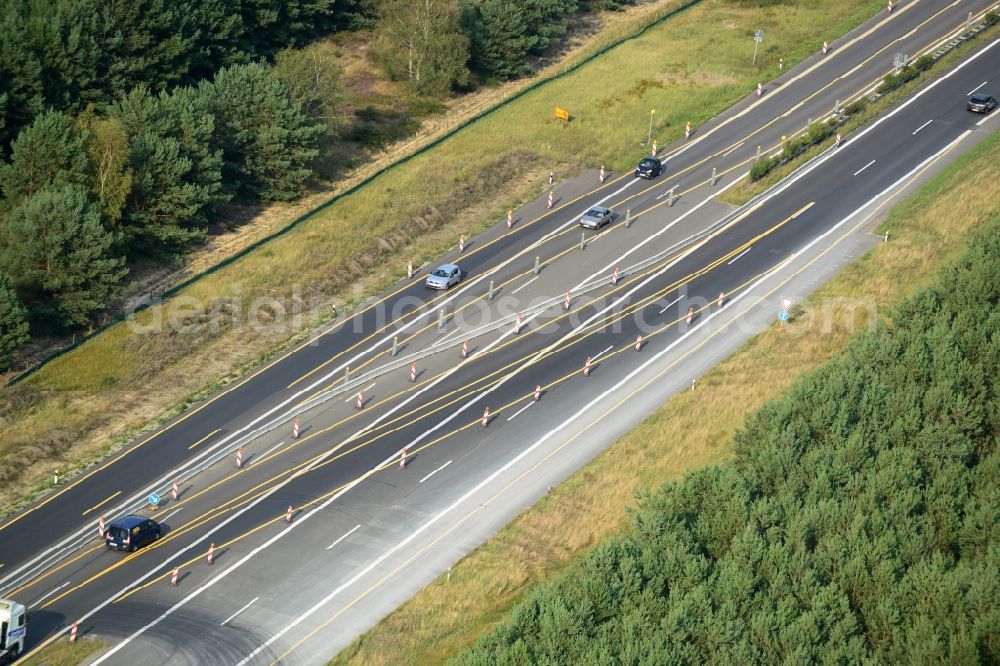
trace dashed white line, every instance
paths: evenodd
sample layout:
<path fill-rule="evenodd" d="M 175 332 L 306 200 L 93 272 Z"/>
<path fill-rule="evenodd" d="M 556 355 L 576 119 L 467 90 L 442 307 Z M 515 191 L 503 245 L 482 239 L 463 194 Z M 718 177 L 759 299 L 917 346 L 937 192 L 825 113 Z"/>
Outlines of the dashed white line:
<path fill-rule="evenodd" d="M 736 261 L 747 253 L 753 248 L 749 247 L 743 251 L 727 262 L 727 265 L 731 265 Z"/>
<path fill-rule="evenodd" d="M 591 362 L 594 362 L 601 356 L 612 349 L 613 349 L 614 345 L 611 345 L 597 354 L 592 357 Z"/>
<path fill-rule="evenodd" d="M 32 607 L 37 607 L 42 601 L 63 588 L 69 585 L 72 581 L 67 581 L 62 584 L 55 587 L 51 590 L 40 597 L 34 600 L 31 604 Z"/>
<path fill-rule="evenodd" d="M 285 441 L 282 441 L 277 444 L 266 451 L 257 458 L 251 462 L 252 464 L 256 464 L 267 459 L 267 456 L 283 445 Z"/>
<path fill-rule="evenodd" d="M 333 542 L 331 545 L 326 548 L 326 550 L 330 550 L 353 533 L 362 526 L 359 524 Z"/>
<path fill-rule="evenodd" d="M 925 123 L 912 132 L 912 135 L 915 135 L 920 131 L 926 127 L 933 122 L 933 118 L 929 120 Z"/>
<path fill-rule="evenodd" d="M 532 399 L 529 403 L 507 418 L 508 422 L 512 420 L 530 407 L 535 403 Z"/>
<path fill-rule="evenodd" d="M 522 285 L 515 289 L 510 292 L 511 295 L 515 294 L 522 289 L 527 286 L 540 277 L 541 276 L 537 275 L 530 279 Z"/>
<path fill-rule="evenodd" d="M 988 81 L 984 81 L 975 88 L 969 92 L 968 91 L 967 96 L 971 96 L 972 95 L 979 90 L 988 83 Z"/>
<path fill-rule="evenodd" d="M 255 602 L 259 600 L 259 596 L 253 599 L 230 616 L 220 623 L 220 627 L 226 625 L 229 621 L 233 619 L 248 608 Z"/>
<path fill-rule="evenodd" d="M 448 460 L 445 464 L 438 468 L 434 470 L 421 479 L 420 479 L 418 483 L 422 483 L 431 477 L 438 472 L 442 470 L 452 463 L 452 460 Z"/>
<path fill-rule="evenodd" d="M 873 160 L 860 169 L 853 174 L 855 176 L 859 175 L 862 172 L 875 163 L 875 160 Z"/>
<path fill-rule="evenodd" d="M 721 155 L 723 157 L 728 155 L 736 150 L 745 143 L 745 141 L 741 141 L 741 142 L 732 147 L 732 148 Z"/>
<path fill-rule="evenodd" d="M 179 508 L 169 512 L 161 518 L 160 517 L 160 522 L 166 521 L 169 517 L 177 513 L 183 509 L 183 507 L 179 507 Z"/>
<path fill-rule="evenodd" d="M 992 118 L 994 116 L 988 115 L 976 123 L 977 127 L 982 125 Z"/>
<path fill-rule="evenodd" d="M 663 308 L 659 311 L 659 314 L 663 314 L 668 309 L 672 306 L 679 302 L 683 297 L 684 296 L 680 296 L 673 301 L 669 303 Z"/>

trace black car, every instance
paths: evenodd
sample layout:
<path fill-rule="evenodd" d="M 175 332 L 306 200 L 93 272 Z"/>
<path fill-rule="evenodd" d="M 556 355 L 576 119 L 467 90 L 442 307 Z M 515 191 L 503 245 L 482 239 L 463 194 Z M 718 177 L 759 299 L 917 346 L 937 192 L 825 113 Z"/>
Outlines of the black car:
<path fill-rule="evenodd" d="M 138 515 L 129 515 L 113 522 L 106 528 L 105 533 L 106 546 L 110 550 L 125 550 L 132 552 L 144 545 L 160 538 L 161 530 L 159 524 L 152 520 Z"/>
<path fill-rule="evenodd" d="M 640 161 L 635 171 L 636 177 L 651 179 L 662 174 L 662 167 L 661 163 L 658 159 L 651 157 L 646 157 Z"/>
<path fill-rule="evenodd" d="M 967 106 L 968 111 L 976 112 L 986 114 L 996 108 L 998 104 L 997 100 L 993 97 L 982 93 L 976 93 L 971 96 L 968 101 Z"/>

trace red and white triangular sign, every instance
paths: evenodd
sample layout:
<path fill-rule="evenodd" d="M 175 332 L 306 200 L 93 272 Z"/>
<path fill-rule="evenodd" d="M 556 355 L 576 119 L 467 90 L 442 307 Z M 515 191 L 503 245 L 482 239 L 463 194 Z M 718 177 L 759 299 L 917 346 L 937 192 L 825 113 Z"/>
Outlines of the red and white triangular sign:
<path fill-rule="evenodd" d="M 782 310 L 788 311 L 793 302 L 792 300 L 786 297 L 782 296 L 781 301 Z"/>

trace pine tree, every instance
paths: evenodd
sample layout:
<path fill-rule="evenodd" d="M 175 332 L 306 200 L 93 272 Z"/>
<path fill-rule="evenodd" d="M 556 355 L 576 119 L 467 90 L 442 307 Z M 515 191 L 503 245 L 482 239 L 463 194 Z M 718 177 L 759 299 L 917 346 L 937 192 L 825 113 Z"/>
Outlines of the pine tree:
<path fill-rule="evenodd" d="M 77 184 L 44 189 L 22 203 L 6 217 L 3 232 L 2 263 L 40 319 L 52 319 L 57 326 L 78 326 L 86 324 L 93 313 L 104 308 L 117 291 L 121 280 L 127 272 L 123 259 L 114 255 L 115 237 L 102 227 L 99 207 L 88 201 L 86 188 Z"/>
<path fill-rule="evenodd" d="M 0 165 L 0 189 L 12 207 L 46 187 L 88 183 L 88 158 L 85 146 L 85 134 L 67 114 L 56 111 L 47 111 L 36 117 L 33 123 L 24 129 L 13 143 L 10 163 Z"/>
<path fill-rule="evenodd" d="M 35 115 L 41 111 L 44 102 L 41 64 L 29 45 L 27 21 L 27 15 L 21 2 L 0 3 L 0 156 L 7 155 L 11 143 L 22 128 L 30 124 Z"/>
<path fill-rule="evenodd" d="M 130 248 L 154 254 L 173 254 L 203 240 L 206 234 L 208 209 L 221 199 L 221 152 L 211 146 L 215 122 L 206 98 L 195 88 L 182 88 L 155 97 L 143 86 L 134 90 L 115 106 L 114 115 L 128 137 L 131 186 L 126 200 L 123 231 Z"/>
<path fill-rule="evenodd" d="M 29 340 L 29 328 L 26 318 L 26 311 L 18 298 L 13 281 L 7 273 L 0 273 L 0 371 L 8 368 L 13 354 L 20 346 Z"/>
<path fill-rule="evenodd" d="M 526 74 L 530 69 L 527 57 L 534 50 L 538 40 L 537 36 L 531 34 L 521 4 L 508 0 L 485 0 L 478 2 L 462 1 L 462 21 L 470 39 L 470 52 L 473 66 L 476 70 L 501 79 L 512 79 Z"/>
<path fill-rule="evenodd" d="M 271 70 L 261 63 L 224 68 L 211 83 L 203 83 L 198 90 L 210 101 L 216 120 L 216 145 L 221 145 L 223 152 L 223 180 L 231 192 L 267 200 L 288 200 L 300 194 L 305 183 L 313 175 L 308 163 L 318 154 L 316 143 L 324 128 L 310 123 L 297 104 L 292 102 L 289 92 Z"/>

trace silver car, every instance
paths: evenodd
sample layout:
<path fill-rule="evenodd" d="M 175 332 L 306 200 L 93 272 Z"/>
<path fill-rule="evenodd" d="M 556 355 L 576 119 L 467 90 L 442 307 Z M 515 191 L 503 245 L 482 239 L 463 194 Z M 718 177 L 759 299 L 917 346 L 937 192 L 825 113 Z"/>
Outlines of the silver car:
<path fill-rule="evenodd" d="M 580 219 L 580 226 L 585 228 L 598 229 L 614 220 L 614 213 L 612 209 L 602 206 L 594 206 Z"/>
<path fill-rule="evenodd" d="M 435 271 L 428 275 L 425 283 L 428 288 L 444 290 L 457 283 L 462 279 L 462 272 L 458 265 L 452 264 L 445 264 L 438 267 Z"/>

